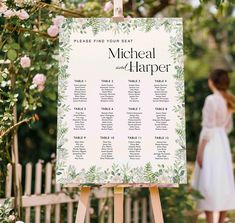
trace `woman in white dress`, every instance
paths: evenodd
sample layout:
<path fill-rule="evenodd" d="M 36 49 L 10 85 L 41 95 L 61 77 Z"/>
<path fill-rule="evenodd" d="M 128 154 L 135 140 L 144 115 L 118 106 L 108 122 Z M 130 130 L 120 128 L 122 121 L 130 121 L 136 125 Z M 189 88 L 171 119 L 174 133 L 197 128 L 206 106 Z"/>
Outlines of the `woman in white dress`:
<path fill-rule="evenodd" d="M 226 211 L 235 209 L 235 184 L 234 180 L 232 159 L 229 142 L 227 134 L 231 131 L 233 126 L 232 115 L 235 110 L 235 97 L 230 93 L 228 91 L 230 80 L 227 72 L 222 69 L 216 69 L 211 74 L 208 81 L 209 87 L 213 94 L 210 95 L 206 98 L 202 112 L 203 116 L 202 126 L 197 153 L 195 171 L 192 184 L 194 188 L 200 192 L 205 199 L 198 200 L 198 209 L 205 211 L 207 220 L 208 223 L 213 223 L 213 212 L 220 212 L 219 223 L 225 223 Z"/>

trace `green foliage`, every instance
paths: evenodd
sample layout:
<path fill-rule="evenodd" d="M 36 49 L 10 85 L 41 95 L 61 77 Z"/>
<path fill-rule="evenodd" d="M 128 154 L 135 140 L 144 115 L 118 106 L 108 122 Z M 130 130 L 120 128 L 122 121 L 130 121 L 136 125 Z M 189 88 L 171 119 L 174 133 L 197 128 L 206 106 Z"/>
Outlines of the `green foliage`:
<path fill-rule="evenodd" d="M 163 210 L 164 220 L 165 223 L 170 223 L 174 222 L 179 223 L 184 223 L 195 222 L 193 221 L 196 216 L 195 210 L 196 206 L 196 200 L 198 199 L 202 199 L 203 197 L 196 191 L 192 189 L 186 185 L 180 185 L 179 188 L 161 188 L 159 189 L 162 207 Z M 138 199 L 149 196 L 149 192 L 148 188 L 130 188 L 125 190 L 127 195 L 128 194 L 131 196 L 133 200 Z"/>
<path fill-rule="evenodd" d="M 26 10 L 29 15 L 29 19 L 21 20 L 16 16 L 9 18 L 5 18 L 1 12 L 0 21 L 1 30 L 0 37 L 0 124 L 0 188 L 3 188 L 6 175 L 6 164 L 11 161 L 11 148 L 13 136 L 19 129 L 19 142 L 20 154 L 24 154 L 24 158 L 20 155 L 21 164 L 27 161 L 36 161 L 40 158 L 48 159 L 53 151 L 53 147 L 55 147 L 55 140 L 50 139 L 55 138 L 57 86 L 57 74 L 58 70 L 57 61 L 55 57 L 58 51 L 58 43 L 56 39 L 50 38 L 47 34 L 47 29 L 52 22 L 50 17 L 48 17 L 48 9 L 41 9 L 39 2 L 37 5 L 17 5 L 12 1 L 4 1 L 9 9 L 18 11 L 22 9 Z M 43 73 L 47 78 L 46 89 L 41 93 L 33 83 L 33 78 L 38 73 Z M 31 61 L 31 66 L 23 68 L 20 63 L 20 59 L 26 55 Z M 43 119 L 35 125 L 35 115 L 40 112 L 39 117 Z M 40 147 L 40 143 L 45 150 L 39 152 L 36 148 Z M 45 112 L 40 108 L 44 105 L 48 106 Z M 33 147 L 35 150 L 32 154 L 30 151 Z M 16 110 L 16 116 L 12 110 Z M 1 189 L 0 195 L 1 197 L 3 192 Z M 52 11 L 51 16 L 55 15 Z M 44 123 L 47 120 L 48 125 Z"/>
<path fill-rule="evenodd" d="M 88 2 L 85 4 L 83 9 L 84 13 L 84 17 L 99 17 L 103 14 L 104 15 L 103 9 L 101 4 L 99 2 L 93 1 L 92 2 Z"/>
<path fill-rule="evenodd" d="M 180 185 L 179 188 L 166 188 L 160 189 L 161 202 L 162 204 L 165 223 L 173 223 L 171 222 L 183 223 L 194 222 L 193 220 L 195 217 L 195 213 L 194 211 L 196 207 L 196 199 L 199 199 L 203 197 L 196 191 L 189 188 L 188 186 L 184 185 Z"/>
<path fill-rule="evenodd" d="M 150 162 L 146 164 L 144 168 L 144 178 L 149 182 L 154 182 L 155 180 L 155 174 L 153 172 L 152 166 Z"/>
<path fill-rule="evenodd" d="M 1 206 L 0 204 L 0 222 L 3 223 L 11 223 L 15 222 L 15 217 L 13 208 L 12 204 L 12 200 L 8 198 L 8 200 L 7 198 Z"/>
<path fill-rule="evenodd" d="M 91 166 L 89 170 L 86 174 L 87 183 L 88 182 L 92 183 L 98 181 L 99 181 L 99 169 L 94 165 L 92 166 Z"/>

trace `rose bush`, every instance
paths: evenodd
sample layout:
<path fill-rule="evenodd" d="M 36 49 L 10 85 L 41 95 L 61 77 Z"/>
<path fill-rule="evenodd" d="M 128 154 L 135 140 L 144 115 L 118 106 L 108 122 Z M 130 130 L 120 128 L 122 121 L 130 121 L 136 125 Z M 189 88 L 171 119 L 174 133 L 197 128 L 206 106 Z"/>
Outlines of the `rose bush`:
<path fill-rule="evenodd" d="M 24 131 L 21 127 L 27 125 L 31 127 L 33 123 L 39 120 L 38 109 L 48 101 L 56 108 L 57 89 L 58 57 L 58 39 L 59 27 L 63 21 L 64 17 L 79 17 L 83 16 L 83 5 L 75 10 L 66 9 L 64 4 L 56 2 L 52 4 L 45 3 L 37 0 L 29 0 L 25 1 L 17 0 L 0 0 L 0 95 L 0 186 L 1 184 L 0 196 L 4 195 L 3 185 L 5 184 L 6 170 L 6 166 L 8 162 L 16 163 L 18 158 L 17 154 L 18 148 L 18 143 L 17 134 L 20 127 Z M 20 188 L 14 188 L 14 193 L 17 197 L 15 200 L 15 206 L 19 208 L 19 200 Z M 107 16 L 101 6 L 98 13 Z M 55 133 L 50 131 L 48 135 L 53 134 L 53 142 L 56 138 Z M 17 209 L 18 214 L 17 219 L 20 214 L 20 209 Z M 16 165 L 13 165 L 15 171 L 17 171 Z M 43 100 L 47 97 L 47 101 Z"/>

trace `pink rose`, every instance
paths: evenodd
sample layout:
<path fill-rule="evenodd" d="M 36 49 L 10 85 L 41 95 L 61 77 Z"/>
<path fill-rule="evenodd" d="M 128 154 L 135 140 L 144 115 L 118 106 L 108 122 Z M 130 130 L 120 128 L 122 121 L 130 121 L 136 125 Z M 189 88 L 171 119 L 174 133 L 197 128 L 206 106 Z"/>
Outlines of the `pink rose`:
<path fill-rule="evenodd" d="M 59 29 L 57 25 L 52 25 L 48 28 L 47 32 L 49 36 L 54 37 L 58 35 L 59 31 Z"/>
<path fill-rule="evenodd" d="M 4 3 L 0 3 L 0 14 L 5 12 L 6 10 L 7 12 L 7 7 Z"/>
<path fill-rule="evenodd" d="M 107 2 L 106 2 L 103 9 L 105 12 L 108 12 L 112 10 L 113 9 L 113 5 L 111 1 Z"/>
<path fill-rule="evenodd" d="M 45 88 L 45 86 L 43 85 L 38 85 L 37 89 L 38 89 L 39 92 L 42 92 Z"/>
<path fill-rule="evenodd" d="M 36 86 L 40 85 L 44 85 L 46 81 L 46 76 L 43 74 L 39 73 L 35 75 L 33 79 L 33 84 L 38 85 Z"/>
<path fill-rule="evenodd" d="M 25 20 L 29 18 L 29 14 L 23 9 L 22 9 L 18 11 L 17 10 L 16 14 L 20 20 Z"/>
<path fill-rule="evenodd" d="M 10 215 L 9 218 L 9 220 L 13 222 L 14 220 L 15 222 L 16 217 L 14 215 Z"/>
<path fill-rule="evenodd" d="M 53 24 L 59 27 L 62 23 L 64 19 L 64 17 L 62 16 L 56 16 L 56 17 L 52 19 Z"/>
<path fill-rule="evenodd" d="M 46 80 L 46 76 L 43 74 L 42 74 L 39 73 L 35 75 L 33 79 L 33 85 L 34 83 L 37 87 L 38 91 L 40 91 L 40 92 L 44 90 L 45 86 L 44 87 Z"/>
<path fill-rule="evenodd" d="M 21 57 L 20 62 L 20 63 L 22 67 L 23 68 L 27 68 L 31 66 L 31 61 L 29 57 L 27 56 L 23 56 L 25 57 Z"/>
<path fill-rule="evenodd" d="M 15 11 L 9 9 L 4 12 L 4 17 L 9 18 L 13 17 L 14 15 L 15 17 Z"/>

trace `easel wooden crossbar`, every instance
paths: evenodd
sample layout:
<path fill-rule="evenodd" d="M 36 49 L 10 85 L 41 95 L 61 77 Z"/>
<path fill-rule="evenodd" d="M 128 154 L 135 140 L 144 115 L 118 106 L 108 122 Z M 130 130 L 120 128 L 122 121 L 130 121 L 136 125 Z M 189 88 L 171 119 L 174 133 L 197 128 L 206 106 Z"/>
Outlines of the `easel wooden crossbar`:
<path fill-rule="evenodd" d="M 114 223 L 123 223 L 124 216 L 123 212 L 124 208 L 124 189 L 127 185 L 119 185 L 113 187 L 114 189 Z M 87 208 L 91 191 L 91 187 L 81 187 L 80 196 L 78 206 L 75 223 L 84 223 L 86 214 L 87 212 Z M 158 186 L 150 186 L 149 188 L 151 201 L 152 205 L 153 214 L 155 222 L 156 223 L 164 223 L 161 204 Z"/>

